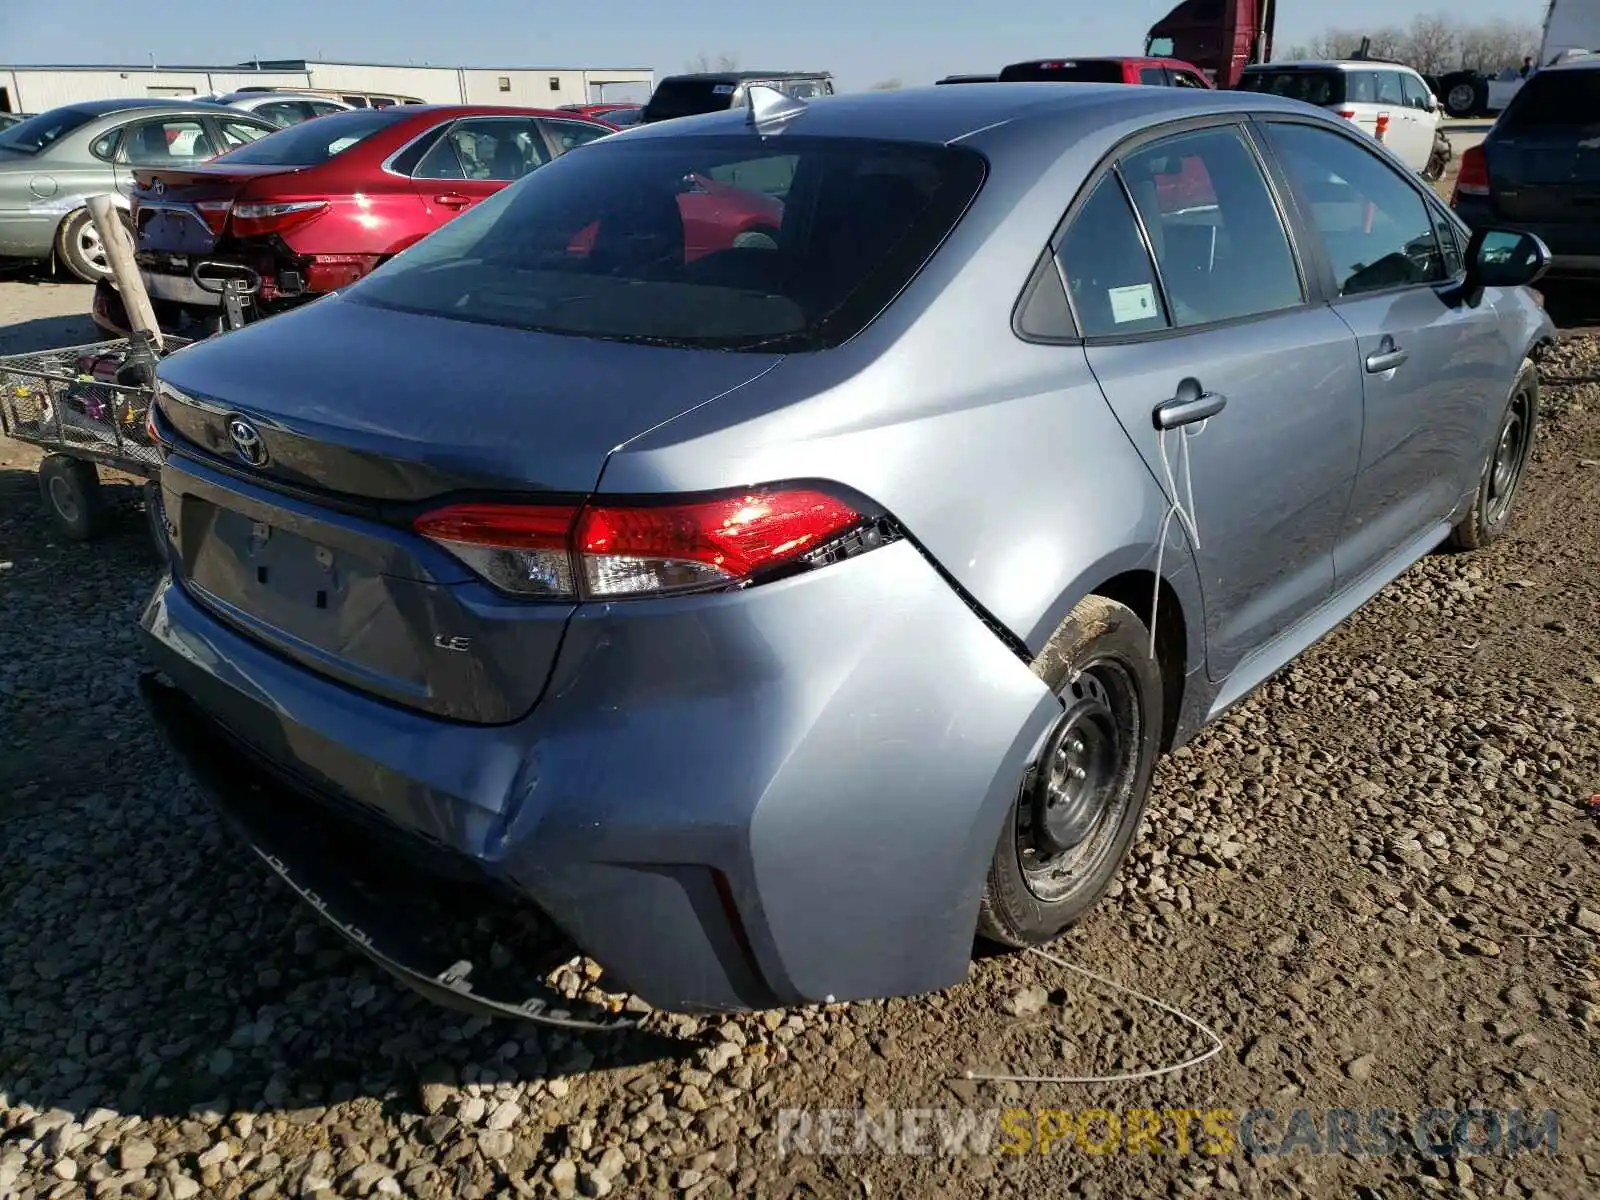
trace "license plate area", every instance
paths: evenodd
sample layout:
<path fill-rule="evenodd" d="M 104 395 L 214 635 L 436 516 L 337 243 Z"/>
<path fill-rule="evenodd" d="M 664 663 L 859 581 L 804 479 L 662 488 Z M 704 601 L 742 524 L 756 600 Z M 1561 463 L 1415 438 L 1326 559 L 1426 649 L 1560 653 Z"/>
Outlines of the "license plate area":
<path fill-rule="evenodd" d="M 214 234 L 198 215 L 187 211 L 164 208 L 141 208 L 138 249 L 180 253 L 198 253 L 210 250 L 215 242 Z"/>
<path fill-rule="evenodd" d="M 183 526 L 191 553 L 185 555 L 190 580 L 206 592 L 293 639 L 333 652 L 359 642 L 364 612 L 380 600 L 386 582 L 372 564 L 349 551 L 329 546 L 244 514 L 186 496 Z"/>

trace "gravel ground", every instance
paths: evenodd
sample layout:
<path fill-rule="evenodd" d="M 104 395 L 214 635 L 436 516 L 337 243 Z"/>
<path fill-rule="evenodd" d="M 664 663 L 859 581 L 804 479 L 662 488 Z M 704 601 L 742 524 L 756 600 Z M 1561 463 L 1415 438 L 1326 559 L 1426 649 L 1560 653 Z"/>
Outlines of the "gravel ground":
<path fill-rule="evenodd" d="M 638 1034 L 583 1038 L 470 1019 L 425 1005 L 345 949 L 225 834 L 150 730 L 136 696 L 135 616 L 156 576 L 135 490 L 121 488 L 121 528 L 93 547 L 58 543 L 37 509 L 32 449 L 0 439 L 0 1076 L 0 1197 L 95 1198 L 567 1195 L 801 1196 L 990 1195 L 1461 1195 L 1554 1198 L 1599 1194 L 1600 1014 L 1600 825 L 1588 801 L 1600 788 L 1600 340 L 1571 338 L 1546 366 L 1545 422 L 1512 531 L 1490 553 L 1422 561 L 1322 644 L 1160 769 L 1142 842 L 1114 895 L 1056 948 L 1066 959 L 1163 999 L 1217 1031 L 1224 1049 L 1201 1065 L 1153 1080 L 1099 1086 L 973 1082 L 964 1071 L 1101 1076 L 1178 1062 L 1207 1048 L 1205 1039 L 1171 1015 L 1030 955 L 985 958 L 964 985 L 931 997 L 710 1020 L 649 1016 Z M 1559 1110 L 1558 1152 L 1455 1157 L 1178 1152 L 1090 1154 L 1069 1140 L 1047 1155 L 779 1155 L 780 1112 L 787 1108 L 990 1109 L 1012 1107 L 1276 1110 L 1275 1138 L 1294 1108 L 1491 1109 Z M 82 317 L 87 289 L 0 282 L 0 353 L 94 338 Z M 562 977 L 569 993 L 591 982 L 579 963 Z"/>

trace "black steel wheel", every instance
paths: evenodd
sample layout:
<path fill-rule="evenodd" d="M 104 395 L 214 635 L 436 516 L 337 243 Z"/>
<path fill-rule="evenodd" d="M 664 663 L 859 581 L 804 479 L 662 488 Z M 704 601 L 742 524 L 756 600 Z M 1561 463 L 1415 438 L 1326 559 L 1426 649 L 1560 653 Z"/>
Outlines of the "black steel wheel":
<path fill-rule="evenodd" d="M 1525 361 L 1517 378 L 1486 460 L 1472 507 L 1452 531 L 1446 545 L 1453 550 L 1475 550 L 1489 545 L 1500 536 L 1508 525 L 1532 449 L 1538 424 L 1540 387 L 1537 370 L 1532 362 Z"/>
<path fill-rule="evenodd" d="M 1129 850 L 1143 812 L 1160 742 L 1163 696 L 1160 666 L 1149 654 L 1149 630 L 1130 608 L 1104 597 L 1090 596 L 1076 606 L 1045 648 L 1034 668 L 1061 699 L 1062 710 L 1021 782 L 992 859 L 980 912 L 978 935 L 1013 948 L 1047 942 L 1081 918 L 1106 891 Z"/>
<path fill-rule="evenodd" d="M 38 471 L 41 497 L 52 520 L 62 534 L 74 541 L 87 541 L 102 533 L 110 521 L 110 510 L 102 492 L 98 471 L 92 463 L 61 454 L 51 454 L 42 461 Z"/>

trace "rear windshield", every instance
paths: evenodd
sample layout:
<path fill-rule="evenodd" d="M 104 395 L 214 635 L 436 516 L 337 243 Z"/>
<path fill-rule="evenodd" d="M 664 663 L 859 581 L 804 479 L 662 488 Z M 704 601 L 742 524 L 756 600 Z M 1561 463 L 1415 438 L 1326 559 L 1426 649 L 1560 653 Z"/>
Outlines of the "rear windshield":
<path fill-rule="evenodd" d="M 364 109 L 334 113 L 287 127 L 220 157 L 217 161 L 242 164 L 278 166 L 311 166 L 325 162 L 399 120 L 406 119 L 407 113 Z"/>
<path fill-rule="evenodd" d="M 1124 79 L 1123 64 L 1116 61 L 1049 61 L 1012 64 L 1002 69 L 998 80 L 1005 82 L 1051 81 L 1062 82 L 1121 83 Z"/>
<path fill-rule="evenodd" d="M 1277 95 L 1300 100 L 1318 106 L 1326 106 L 1344 103 L 1347 98 L 1345 73 L 1335 70 L 1263 70 L 1243 72 L 1239 85 L 1239 89 Z"/>
<path fill-rule="evenodd" d="M 645 120 L 655 121 L 720 111 L 729 108 L 738 84 L 731 80 L 678 80 L 666 79 L 657 87 L 644 107 Z"/>
<path fill-rule="evenodd" d="M 1576 70 L 1565 69 L 1536 73 L 1521 87 L 1497 123 L 1501 131 L 1559 128 L 1574 129 L 1600 125 L 1600 70 L 1588 69 Z"/>
<path fill-rule="evenodd" d="M 36 154 L 51 144 L 94 119 L 96 114 L 79 108 L 61 107 L 31 117 L 0 131 L 0 149 L 25 154 Z"/>
<path fill-rule="evenodd" d="M 764 142 L 758 137 L 607 139 L 576 149 L 498 193 L 385 264 L 344 294 L 352 301 L 435 316 L 556 333 L 654 344 L 779 352 L 827 348 L 853 336 L 901 291 L 958 221 L 985 178 L 985 161 L 968 148 L 789 135 Z"/>

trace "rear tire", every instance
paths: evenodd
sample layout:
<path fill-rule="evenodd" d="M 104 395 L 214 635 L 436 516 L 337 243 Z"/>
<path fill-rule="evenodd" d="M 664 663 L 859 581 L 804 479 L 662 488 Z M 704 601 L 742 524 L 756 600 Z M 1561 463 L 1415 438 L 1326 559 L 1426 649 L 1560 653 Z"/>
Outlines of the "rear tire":
<path fill-rule="evenodd" d="M 105 499 L 97 469 L 92 463 L 60 454 L 52 454 L 43 459 L 38 472 L 42 499 L 54 524 L 71 541 L 89 541 L 105 531 L 110 519 L 110 509 Z"/>
<path fill-rule="evenodd" d="M 1537 369 L 1531 361 L 1524 360 L 1490 450 L 1470 510 L 1452 530 L 1445 543 L 1446 550 L 1473 551 L 1490 545 L 1501 536 L 1508 525 L 1536 434 L 1539 411 L 1540 382 Z"/>
<path fill-rule="evenodd" d="M 81 281 L 92 284 L 111 277 L 111 268 L 97 228 L 87 207 L 82 207 L 73 211 L 62 221 L 57 233 L 56 244 L 57 256 L 68 272 Z M 127 214 L 119 209 L 118 215 L 125 229 L 132 233 L 131 222 Z"/>
<path fill-rule="evenodd" d="M 1034 671 L 1063 700 L 1064 710 L 1046 739 L 1038 761 L 1030 765 L 1006 817 L 988 874 L 977 927 L 979 937 L 1014 948 L 1048 943 L 1081 918 L 1105 893 L 1129 850 L 1143 814 L 1160 745 L 1164 696 L 1160 666 L 1149 652 L 1150 633 L 1133 609 L 1093 594 L 1074 607 L 1035 662 Z"/>

